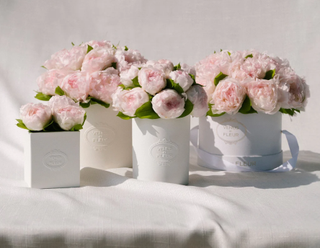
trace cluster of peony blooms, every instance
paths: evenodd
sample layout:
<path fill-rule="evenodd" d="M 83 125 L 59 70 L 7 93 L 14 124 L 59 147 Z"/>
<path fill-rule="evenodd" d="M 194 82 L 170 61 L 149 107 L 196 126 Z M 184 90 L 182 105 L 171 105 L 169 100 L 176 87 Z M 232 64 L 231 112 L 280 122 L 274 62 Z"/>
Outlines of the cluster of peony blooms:
<path fill-rule="evenodd" d="M 190 114 L 197 117 L 207 114 L 208 109 L 207 96 L 202 86 L 195 83 L 194 72 L 194 68 L 190 67 L 186 64 L 174 66 L 169 60 L 160 60 L 158 61 L 148 61 L 140 67 L 132 65 L 126 74 L 121 75 L 121 84 L 118 88 L 113 96 L 113 104 L 114 110 L 119 111 L 118 116 L 124 119 L 138 118 L 159 119 L 157 118 L 168 119 L 182 118 Z"/>
<path fill-rule="evenodd" d="M 260 112 L 268 114 L 274 114 L 279 111 L 286 114 L 293 115 L 297 112 L 303 111 L 307 103 L 307 99 L 310 95 L 308 86 L 303 78 L 299 77 L 290 66 L 288 61 L 283 59 L 255 51 L 230 51 L 224 50 L 220 52 L 212 54 L 199 62 L 195 66 L 197 83 L 203 85 L 208 97 L 209 110 L 207 115 L 212 116 L 218 116 L 226 113 L 231 114 L 235 114 L 239 112 L 244 114 Z"/>
<path fill-rule="evenodd" d="M 86 114 L 85 110 L 72 100 L 65 96 L 53 96 L 49 101 L 47 106 L 41 103 L 30 103 L 23 105 L 20 109 L 20 119 L 16 119 L 18 120 L 17 126 L 31 131 L 79 131 L 82 127 L 86 118 Z"/>
<path fill-rule="evenodd" d="M 43 67 L 48 70 L 39 77 L 38 76 L 37 82 L 39 89 L 36 98 L 40 100 L 48 100 L 55 95 L 66 95 L 75 101 L 80 103 L 81 107 L 88 107 L 92 104 L 99 104 L 108 107 L 112 104 L 112 95 L 120 84 L 120 75 L 127 75 L 132 65 L 140 66 L 147 61 L 138 51 L 130 49 L 126 47 L 117 47 L 108 41 L 90 41 L 77 46 L 73 46 L 70 50 L 64 49 L 52 55 L 50 59 L 45 62 Z"/>

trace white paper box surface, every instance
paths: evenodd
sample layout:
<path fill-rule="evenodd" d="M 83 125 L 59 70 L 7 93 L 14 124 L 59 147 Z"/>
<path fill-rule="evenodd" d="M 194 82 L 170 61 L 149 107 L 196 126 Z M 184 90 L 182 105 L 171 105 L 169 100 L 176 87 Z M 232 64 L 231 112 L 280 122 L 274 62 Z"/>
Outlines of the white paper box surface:
<path fill-rule="evenodd" d="M 97 104 L 93 105 L 86 109 L 87 115 L 87 119 L 82 130 L 80 130 L 81 137 L 80 148 L 80 158 L 81 168 L 86 167 L 91 167 L 105 170 L 103 169 L 122 167 L 132 167 L 132 135 L 131 120 L 124 120 L 116 116 L 117 112 L 113 111 L 111 107 L 106 108 Z"/>
<path fill-rule="evenodd" d="M 273 115 L 261 114 L 242 114 L 238 113 L 234 115 L 225 115 L 218 117 L 201 117 L 199 121 L 199 148 L 211 154 L 219 156 L 224 160 L 232 163 L 236 166 L 250 167 L 254 170 L 270 170 L 282 164 L 281 133 L 281 113 L 277 113 Z M 198 164 L 206 166 L 207 162 L 200 159 Z"/>
<path fill-rule="evenodd" d="M 133 176 L 138 179 L 150 181 L 157 181 L 181 184 L 188 184 L 189 173 L 190 125 L 190 117 L 184 117 L 184 118 L 168 120 L 164 119 L 139 119 L 137 118 L 133 120 L 132 128 L 133 142 L 132 146 L 133 150 Z"/>
<path fill-rule="evenodd" d="M 25 161 L 25 165 L 24 169 L 25 179 L 29 187 L 36 188 L 76 187 L 80 186 L 80 156 L 79 152 L 80 148 L 79 144 L 80 140 L 80 133 L 75 131 L 63 131 L 61 132 L 29 132 L 26 136 L 24 151 Z"/>

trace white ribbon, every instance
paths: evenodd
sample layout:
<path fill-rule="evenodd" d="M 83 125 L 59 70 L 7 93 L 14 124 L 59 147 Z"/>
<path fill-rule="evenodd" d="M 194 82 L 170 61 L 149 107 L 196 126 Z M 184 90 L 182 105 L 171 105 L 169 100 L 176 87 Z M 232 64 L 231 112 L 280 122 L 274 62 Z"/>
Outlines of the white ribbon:
<path fill-rule="evenodd" d="M 200 159 L 204 161 L 211 166 L 205 166 L 211 169 L 223 170 L 227 170 L 240 172 L 247 171 L 253 171 L 248 167 L 238 166 L 226 160 L 221 156 L 212 154 L 205 151 L 199 148 L 198 143 L 199 125 L 191 129 L 190 135 L 191 143 L 196 149 L 197 154 Z M 274 169 L 267 171 L 270 172 L 283 172 L 290 171 L 296 167 L 299 151 L 299 146 L 296 137 L 291 133 L 283 129 L 282 132 L 286 137 L 290 150 L 292 158 L 285 162 L 281 165 Z M 274 155 L 269 155 L 272 156 Z"/>

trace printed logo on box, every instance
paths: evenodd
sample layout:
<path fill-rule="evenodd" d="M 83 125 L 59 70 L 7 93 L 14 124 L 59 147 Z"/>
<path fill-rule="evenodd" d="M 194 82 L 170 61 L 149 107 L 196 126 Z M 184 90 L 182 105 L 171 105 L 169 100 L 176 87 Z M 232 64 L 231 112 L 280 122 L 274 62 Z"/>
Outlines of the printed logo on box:
<path fill-rule="evenodd" d="M 247 130 L 245 126 L 240 122 L 236 120 L 232 119 L 224 121 L 217 126 L 216 132 L 219 138 L 224 141 L 228 144 L 235 144 L 244 138 L 247 134 Z"/>
<path fill-rule="evenodd" d="M 67 155 L 59 150 L 55 149 L 46 154 L 43 160 L 43 163 L 47 168 L 52 169 L 59 169 L 66 165 L 68 159 Z"/>
<path fill-rule="evenodd" d="M 108 145 L 112 143 L 115 139 L 116 135 L 115 131 L 107 125 L 103 123 L 99 123 L 98 125 L 92 126 L 88 128 L 85 132 L 86 139 L 90 144 L 92 148 L 96 151 L 101 151 L 106 150 Z"/>
<path fill-rule="evenodd" d="M 153 145 L 151 146 L 150 150 L 150 154 L 158 161 L 158 165 L 162 166 L 166 166 L 170 165 L 170 161 L 172 161 L 177 155 L 179 150 L 177 145 L 173 142 L 168 139 L 164 138 L 163 138 Z"/>

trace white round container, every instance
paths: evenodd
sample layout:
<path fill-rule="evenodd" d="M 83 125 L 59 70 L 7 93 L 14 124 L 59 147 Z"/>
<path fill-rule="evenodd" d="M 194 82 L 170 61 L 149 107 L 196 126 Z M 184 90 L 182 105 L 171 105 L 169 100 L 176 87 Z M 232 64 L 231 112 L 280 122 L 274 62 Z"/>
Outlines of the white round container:
<path fill-rule="evenodd" d="M 270 170 L 275 168 L 282 164 L 281 133 L 282 124 L 281 113 L 277 113 L 273 115 L 261 114 L 244 114 L 238 113 L 234 115 L 225 115 L 218 117 L 201 117 L 199 121 L 199 149 L 208 153 L 206 155 L 198 158 L 199 165 L 211 168 L 222 168 L 226 170 L 233 171 L 247 170 L 260 171 Z"/>
<path fill-rule="evenodd" d="M 131 120 L 124 120 L 116 116 L 118 114 L 110 108 L 106 108 L 97 104 L 93 105 L 86 109 L 87 115 L 87 119 L 82 130 L 80 132 L 80 164 L 81 168 L 86 167 L 91 167 L 99 169 L 103 169 L 123 167 L 132 167 L 132 137 Z"/>
<path fill-rule="evenodd" d="M 168 119 L 134 119 L 132 123 L 133 159 L 133 177 L 139 179 L 149 181 L 157 181 L 181 184 L 185 185 L 188 184 L 189 175 L 190 125 L 190 117 L 188 117 L 166 120 Z"/>

